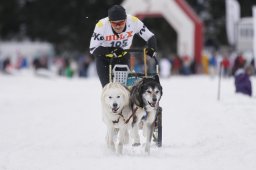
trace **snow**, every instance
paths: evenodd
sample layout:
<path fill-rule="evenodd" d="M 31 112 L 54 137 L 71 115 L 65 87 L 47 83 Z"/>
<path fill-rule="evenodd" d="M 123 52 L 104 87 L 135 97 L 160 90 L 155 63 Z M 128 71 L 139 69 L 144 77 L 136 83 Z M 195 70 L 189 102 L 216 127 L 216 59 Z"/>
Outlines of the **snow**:
<path fill-rule="evenodd" d="M 164 92 L 161 102 L 163 109 L 163 146 L 159 148 L 152 144 L 150 155 L 144 154 L 144 146 L 134 147 L 130 144 L 124 146 L 124 155 L 116 155 L 108 150 L 105 143 L 106 128 L 101 117 L 100 99 L 101 87 L 99 81 L 96 77 L 87 79 L 69 79 L 56 77 L 44 78 L 35 76 L 31 73 L 27 72 L 21 74 L 11 75 L 0 75 L 0 170 L 100 170 L 104 169 L 119 170 L 140 170 L 144 169 L 151 170 L 159 169 L 166 170 L 256 170 L 256 164 L 256 99 L 255 95 L 251 98 L 243 95 L 234 93 L 234 82 L 233 78 L 222 79 L 221 86 L 221 100 L 217 100 L 218 79 L 205 76 L 196 76 L 184 77 L 174 76 L 170 78 L 161 80 Z M 255 93 L 256 78 L 252 76 L 253 85 Z"/>

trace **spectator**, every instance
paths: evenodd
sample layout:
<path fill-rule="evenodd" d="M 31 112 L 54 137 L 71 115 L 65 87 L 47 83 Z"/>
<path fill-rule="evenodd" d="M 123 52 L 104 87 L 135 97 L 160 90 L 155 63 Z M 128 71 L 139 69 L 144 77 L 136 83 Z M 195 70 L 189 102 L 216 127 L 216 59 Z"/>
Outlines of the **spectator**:
<path fill-rule="evenodd" d="M 179 74 L 180 72 L 180 70 L 182 66 L 182 62 L 180 58 L 176 55 L 175 55 L 172 61 L 172 73 L 175 74 Z"/>
<path fill-rule="evenodd" d="M 2 67 L 3 73 L 7 74 L 11 74 L 12 70 L 11 60 L 10 57 L 8 57 L 4 59 L 3 62 Z"/>
<path fill-rule="evenodd" d="M 191 74 L 190 65 L 191 67 L 191 60 L 189 56 L 186 55 L 182 57 L 182 67 L 181 71 L 183 75 L 187 75 Z"/>
<path fill-rule="evenodd" d="M 212 54 L 210 58 L 209 59 L 209 72 L 210 76 L 214 77 L 216 75 L 217 71 L 217 63 L 216 54 Z"/>
<path fill-rule="evenodd" d="M 88 77 L 88 69 L 92 61 L 90 60 L 92 60 L 90 56 L 85 55 L 81 55 L 78 60 L 79 73 L 79 77 Z"/>
<path fill-rule="evenodd" d="M 255 65 L 256 67 L 255 63 L 255 59 L 254 57 L 251 61 L 250 65 L 251 65 L 253 73 L 251 74 L 254 75 L 255 75 L 256 71 L 256 69 Z"/>
<path fill-rule="evenodd" d="M 166 58 L 162 58 L 160 61 L 160 76 L 164 78 L 168 78 L 170 76 L 171 72 L 171 62 Z"/>
<path fill-rule="evenodd" d="M 201 61 L 202 63 L 203 72 L 204 74 L 208 74 L 209 66 L 209 60 L 207 54 L 203 54 L 202 57 Z"/>
<path fill-rule="evenodd" d="M 241 54 L 239 55 L 235 58 L 234 64 L 232 70 L 232 75 L 234 75 L 238 69 L 244 67 L 244 66 L 246 62 L 246 61 L 242 55 Z"/>
<path fill-rule="evenodd" d="M 34 58 L 33 61 L 33 63 L 32 64 L 34 69 L 37 70 L 40 68 L 40 62 L 38 58 Z"/>
<path fill-rule="evenodd" d="M 230 71 L 230 62 L 228 57 L 226 56 L 225 56 L 222 61 L 221 63 L 223 68 L 223 72 L 224 76 L 228 76 Z"/>
<path fill-rule="evenodd" d="M 245 70 L 243 67 L 239 67 L 235 73 L 235 85 L 236 91 L 237 93 L 241 93 L 249 96 L 252 96 L 252 85 L 251 81 L 249 77 L 250 77 L 251 74 L 252 76 L 252 69 L 251 67 L 247 67 Z"/>
<path fill-rule="evenodd" d="M 71 67 L 71 62 L 67 57 L 64 61 L 65 65 L 64 73 L 66 77 L 71 78 L 73 77 L 74 72 Z"/>

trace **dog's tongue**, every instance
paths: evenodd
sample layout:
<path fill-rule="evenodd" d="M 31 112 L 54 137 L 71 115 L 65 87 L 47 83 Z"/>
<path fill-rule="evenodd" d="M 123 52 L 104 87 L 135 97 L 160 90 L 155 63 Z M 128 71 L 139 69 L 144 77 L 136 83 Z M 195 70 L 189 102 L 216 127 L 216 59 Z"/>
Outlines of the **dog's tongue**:
<path fill-rule="evenodd" d="M 112 108 L 112 110 L 114 113 L 117 112 L 118 108 Z"/>
<path fill-rule="evenodd" d="M 153 102 L 151 103 L 148 104 L 152 107 L 155 107 L 157 102 Z"/>
<path fill-rule="evenodd" d="M 154 102 L 151 104 L 155 107 L 156 106 L 156 102 Z"/>

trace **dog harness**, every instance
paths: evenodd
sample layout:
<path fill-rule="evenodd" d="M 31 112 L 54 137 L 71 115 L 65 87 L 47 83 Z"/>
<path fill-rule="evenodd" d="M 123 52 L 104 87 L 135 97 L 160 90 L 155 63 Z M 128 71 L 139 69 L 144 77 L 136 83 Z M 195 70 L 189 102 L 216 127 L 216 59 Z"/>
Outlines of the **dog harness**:
<path fill-rule="evenodd" d="M 119 116 L 120 117 L 116 120 L 112 121 L 113 124 L 115 124 L 119 123 L 119 120 L 121 116 L 124 120 L 123 114 L 122 116 L 122 112 L 118 114 Z"/>
<path fill-rule="evenodd" d="M 132 112 L 132 113 L 126 121 L 124 117 L 122 114 L 122 112 L 118 114 L 119 116 L 119 118 L 116 120 L 112 121 L 113 124 L 115 124 L 119 123 L 120 118 L 121 116 L 122 117 L 126 125 L 128 123 L 132 117 L 134 117 L 134 115 L 136 112 L 138 108 L 137 106 Z"/>

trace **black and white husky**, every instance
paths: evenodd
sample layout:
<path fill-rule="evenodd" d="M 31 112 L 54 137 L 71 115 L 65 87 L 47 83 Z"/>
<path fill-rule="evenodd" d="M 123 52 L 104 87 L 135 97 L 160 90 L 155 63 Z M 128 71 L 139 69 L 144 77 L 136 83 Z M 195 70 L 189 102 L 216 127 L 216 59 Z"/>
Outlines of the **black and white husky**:
<path fill-rule="evenodd" d="M 133 146 L 137 146 L 135 145 L 140 145 L 139 129 L 139 125 L 142 121 L 143 123 L 143 133 L 145 137 L 146 135 L 146 141 L 145 152 L 150 153 L 150 145 L 153 133 L 154 127 L 154 123 L 156 119 L 158 107 L 159 107 L 159 102 L 161 98 L 163 92 L 162 91 L 162 87 L 160 84 L 159 78 L 157 75 L 152 78 L 144 78 L 138 82 L 137 82 L 135 86 L 132 87 L 130 97 L 130 106 L 132 110 L 133 113 L 135 113 L 133 116 L 133 123 L 131 135 L 134 140 Z"/>
<path fill-rule="evenodd" d="M 119 83 L 117 82 L 113 82 L 106 85 L 105 85 L 102 91 L 101 97 L 101 101 L 103 114 L 103 120 L 107 127 L 107 134 L 106 138 L 108 147 L 113 151 L 116 152 L 114 137 L 117 131 L 118 133 L 118 139 L 117 152 L 122 155 L 123 145 L 123 144 L 128 143 L 129 139 L 128 130 L 128 125 L 131 125 L 132 120 L 131 117 L 131 110 L 129 106 L 129 101 L 130 93 L 128 89 Z"/>

